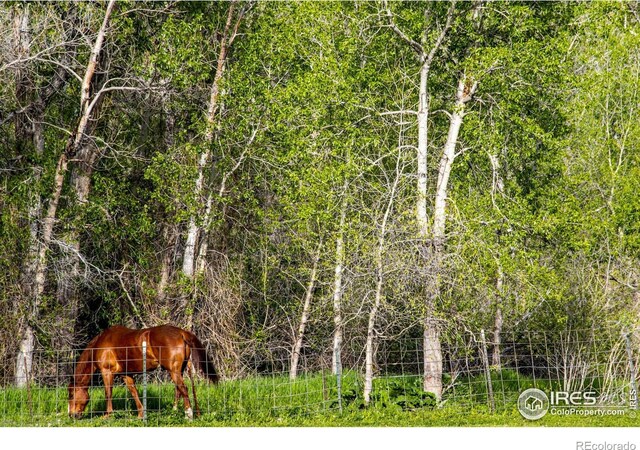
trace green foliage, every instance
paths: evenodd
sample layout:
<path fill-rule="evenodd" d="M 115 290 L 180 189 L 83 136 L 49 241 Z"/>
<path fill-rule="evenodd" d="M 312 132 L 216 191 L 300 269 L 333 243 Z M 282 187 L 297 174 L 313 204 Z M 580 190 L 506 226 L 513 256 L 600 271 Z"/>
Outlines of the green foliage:
<path fill-rule="evenodd" d="M 416 233 L 416 110 L 420 62 L 413 49 L 388 26 L 379 2 L 238 2 L 244 16 L 227 57 L 215 124 L 206 123 L 207 109 L 229 2 L 151 3 L 142 9 L 132 2 L 121 2 L 113 15 L 92 89 L 107 86 L 92 118 L 87 144 L 96 148 L 87 203 L 79 204 L 67 173 L 54 223 L 53 242 L 46 259 L 47 278 L 36 316 L 40 346 L 52 346 L 56 320 L 68 307 L 59 287 L 65 254 L 59 243 L 76 235 L 86 270 L 76 283 L 81 290 L 76 345 L 110 323 L 137 323 L 131 302 L 149 323 L 191 318 L 207 340 L 235 346 L 220 358 L 234 362 L 238 373 L 249 354 L 269 366 L 289 358 L 315 254 L 319 252 L 318 274 L 303 351 L 311 359 L 323 355 L 334 329 L 332 297 L 338 235 L 344 237 L 343 311 L 349 338 L 363 337 L 377 275 L 384 275 L 384 293 L 375 333 L 390 336 L 418 331 L 425 309 L 425 288 L 432 274 L 421 253 L 424 242 Z M 447 235 L 437 315 L 446 338 L 455 343 L 463 329 L 491 329 L 499 307 L 508 332 L 524 327 L 552 332 L 590 327 L 605 336 L 604 326 L 635 325 L 640 247 L 640 128 L 638 120 L 640 41 L 636 6 L 623 2 L 487 2 L 476 17 L 475 2 L 457 2 L 451 28 L 435 56 L 428 81 L 428 208 L 431 213 L 440 156 L 449 128 L 457 83 L 462 74 L 478 82 L 478 91 L 466 107 L 448 191 Z M 24 312 L 33 307 L 23 275 L 32 256 L 31 226 L 40 227 L 52 195 L 56 164 L 79 118 L 81 80 L 91 53 L 91 39 L 103 20 L 103 3 L 30 4 L 30 57 L 18 62 L 13 33 L 8 33 L 0 52 L 0 168 L 0 345 L 4 356 L 15 352 L 16 328 Z M 379 379 L 375 382 L 372 407 L 364 410 L 357 381 L 345 387 L 344 400 L 354 421 L 368 421 L 385 411 L 432 410 L 433 400 L 421 393 L 418 380 Z M 429 50 L 441 32 L 450 4 L 446 2 L 388 2 L 393 20 L 411 38 Z M 192 218 L 202 228 L 197 245 L 208 238 L 207 272 L 193 280 L 180 274 L 186 226 Z M 396 175 L 398 181 L 383 247 L 384 274 L 377 274 L 374 264 L 383 213 Z M 17 118 L 25 106 L 30 125 L 43 126 L 44 149 L 40 154 L 29 131 L 21 134 Z M 69 79 L 48 98 L 39 98 L 57 78 L 60 67 L 68 67 Z M 199 157 L 210 151 L 201 193 L 194 193 Z M 2 29 L 11 30 L 20 4 L 14 3 L 0 19 Z M 250 415 L 241 411 L 211 420 L 245 422 Z M 211 220 L 205 225 L 204 203 L 212 195 Z M 290 416 L 278 416 L 285 424 L 302 410 L 292 403 Z M 80 168 L 75 154 L 70 160 L 69 173 Z M 212 142 L 205 142 L 204 131 L 213 131 Z M 11 377 L 12 362 L 4 370 Z"/>
<path fill-rule="evenodd" d="M 437 401 L 434 394 L 423 390 L 423 380 L 418 377 L 400 377 L 396 378 L 378 379 L 374 380 L 374 391 L 372 395 L 372 401 L 374 406 L 378 405 L 384 408 L 394 407 L 398 407 L 404 411 L 424 408 L 429 409 L 434 409 L 437 405 Z"/>

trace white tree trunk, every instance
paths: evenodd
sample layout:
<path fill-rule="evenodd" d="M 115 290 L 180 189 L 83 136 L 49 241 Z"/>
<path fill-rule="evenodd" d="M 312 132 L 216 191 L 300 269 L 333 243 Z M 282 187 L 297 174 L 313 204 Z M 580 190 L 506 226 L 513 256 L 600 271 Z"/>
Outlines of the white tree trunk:
<path fill-rule="evenodd" d="M 29 209 L 30 237 L 29 248 L 26 261 L 22 274 L 22 287 L 25 294 L 23 298 L 27 304 L 27 309 L 24 323 L 20 328 L 20 341 L 16 363 L 16 373 L 15 380 L 16 386 L 21 387 L 25 386 L 32 367 L 32 361 L 35 339 L 33 330 L 29 324 L 30 321 L 35 319 L 39 308 L 39 297 L 37 294 L 39 287 L 34 283 L 38 268 L 38 233 L 39 229 L 38 225 L 42 212 L 42 208 L 40 195 L 35 191 Z M 34 169 L 34 182 L 38 183 L 41 175 L 41 171 Z"/>
<path fill-rule="evenodd" d="M 497 272 L 495 290 L 495 297 L 496 301 L 494 322 L 493 339 L 492 366 L 499 370 L 501 367 L 501 336 L 503 325 L 502 307 L 504 298 L 503 291 L 503 282 L 504 276 L 498 255 L 496 257 Z M 496 192 L 500 194 L 504 193 L 504 183 L 500 171 L 500 165 L 497 155 L 489 155 L 490 160 L 493 172 L 492 193 L 491 191 L 494 206 L 496 201 L 494 199 Z"/>
<path fill-rule="evenodd" d="M 417 182 L 417 192 L 416 215 L 418 230 L 421 239 L 425 244 L 429 237 L 429 223 L 427 215 L 427 186 L 428 118 L 428 79 L 430 68 L 435 56 L 452 26 L 457 2 L 452 0 L 448 9 L 446 21 L 429 52 L 426 51 L 429 27 L 425 27 L 422 43 L 418 43 L 401 30 L 394 22 L 393 15 L 388 6 L 387 1 L 383 0 L 384 10 L 383 14 L 387 17 L 391 30 L 414 50 L 420 59 L 421 64 L 419 90 L 419 102 L 417 114 L 418 129 Z M 444 238 L 444 208 L 446 204 L 446 189 L 450 168 L 454 153 L 444 166 L 441 160 L 441 167 L 446 173 L 439 173 L 434 216 L 434 228 L 432 237 L 434 241 L 434 254 L 430 255 L 425 245 L 421 245 L 420 249 L 431 268 L 431 281 L 427 283 L 425 304 L 424 329 L 424 390 L 435 393 L 439 399 L 442 391 L 442 356 L 439 330 L 434 316 L 436 299 L 439 295 L 440 264 L 441 242 Z M 460 126 L 453 123 L 458 119 L 453 119 L 445 149 L 445 155 L 455 150 L 455 144 Z M 482 1 L 475 4 L 474 20 L 479 21 L 479 11 Z"/>
<path fill-rule="evenodd" d="M 503 323 L 502 311 L 503 293 L 503 284 L 504 276 L 502 268 L 498 258 L 496 256 L 497 271 L 495 289 L 495 311 L 494 322 L 493 337 L 492 366 L 497 369 L 501 369 L 501 338 Z"/>
<path fill-rule="evenodd" d="M 194 274 L 195 250 L 200 227 L 196 223 L 195 215 L 192 215 L 189 222 L 183 260 L 182 273 L 189 278 L 192 278 Z M 194 192 L 200 194 L 202 183 L 198 183 L 197 179 Z M 200 173 L 198 178 L 200 179 Z"/>
<path fill-rule="evenodd" d="M 208 230 L 211 224 L 211 218 L 213 202 L 213 196 L 212 192 L 210 192 L 207 199 L 205 210 L 203 227 L 202 232 L 201 241 L 195 263 L 196 270 L 198 274 L 202 274 L 204 272 L 206 265 L 206 257 L 208 250 Z"/>
<path fill-rule="evenodd" d="M 332 374 L 335 375 L 341 371 L 341 351 L 343 330 L 342 315 L 342 297 L 343 293 L 342 278 L 344 262 L 344 231 L 346 218 L 347 202 L 347 188 L 348 184 L 345 179 L 343 193 L 344 197 L 342 201 L 339 227 L 336 242 L 336 255 L 334 277 L 333 304 L 334 314 L 334 330 L 332 360 Z"/>
<path fill-rule="evenodd" d="M 294 345 L 290 365 L 290 379 L 292 380 L 296 379 L 298 370 L 299 359 L 305 332 L 309 316 L 310 308 L 317 277 L 317 271 L 322 243 L 320 243 L 314 256 L 313 263 L 308 286 L 307 287 L 298 331 Z"/>
<path fill-rule="evenodd" d="M 470 100 L 472 92 L 465 93 L 467 90 L 476 88 L 466 86 L 467 79 L 463 76 L 459 82 L 456 97 L 456 102 L 451 117 L 449 130 L 439 165 L 434 210 L 434 221 L 433 230 L 434 244 L 437 250 L 442 246 L 445 236 L 446 214 L 446 204 L 448 189 L 448 183 L 453 163 L 456 155 L 455 153 L 459 132 L 463 121 L 465 104 Z"/>
<path fill-rule="evenodd" d="M 81 98 L 80 100 L 81 112 L 75 132 L 67 147 L 68 151 L 74 155 L 79 150 L 84 139 L 88 124 L 92 116 L 93 109 L 96 105 L 96 101 L 101 97 L 100 92 L 96 93 L 91 93 L 91 87 L 98 63 L 98 59 L 102 49 L 107 27 L 112 13 L 116 5 L 116 0 L 110 0 L 105 13 L 102 24 L 92 48 L 89 61 L 86 68 L 81 87 Z"/>
<path fill-rule="evenodd" d="M 365 404 L 369 404 L 371 393 L 373 389 L 374 365 L 375 351 L 374 353 L 375 341 L 375 327 L 378 311 L 383 299 L 384 275 L 384 254 L 386 242 L 386 236 L 388 220 L 392 211 L 397 186 L 400 179 L 400 169 L 398 166 L 400 159 L 400 152 L 398 152 L 398 159 L 396 165 L 396 175 L 391 190 L 389 200 L 386 206 L 380 229 L 375 257 L 376 269 L 376 288 L 374 302 L 369 314 L 367 330 L 367 339 L 365 347 L 365 374 L 363 396 Z"/>
<path fill-rule="evenodd" d="M 40 196 L 37 189 L 33 189 L 30 194 L 28 213 L 29 231 L 29 247 L 25 263 L 21 272 L 21 282 L 23 294 L 19 299 L 25 303 L 25 316 L 19 325 L 20 341 L 16 360 L 15 383 L 17 387 L 25 387 L 31 371 L 34 345 L 34 333 L 29 323 L 34 317 L 34 308 L 38 308 L 34 303 L 34 291 L 33 280 L 37 267 L 39 221 L 42 211 Z M 29 3 L 15 7 L 13 45 L 16 60 L 25 59 L 30 55 L 31 42 L 29 32 Z M 41 155 L 43 150 L 42 127 L 30 124 L 27 114 L 19 113 L 15 115 L 16 140 L 21 152 L 32 140 L 37 154 Z M 24 64 L 18 64 L 15 71 L 16 85 L 16 96 L 22 107 L 28 102 L 33 83 L 28 73 L 28 67 Z M 31 185 L 38 186 L 41 176 L 42 169 L 38 166 L 33 166 Z"/>
<path fill-rule="evenodd" d="M 442 389 L 442 355 L 439 331 L 434 317 L 435 311 L 435 302 L 438 296 L 437 286 L 429 286 L 426 298 L 426 309 L 423 324 L 423 356 L 424 360 L 423 369 L 424 376 L 423 387 L 426 392 L 433 392 L 440 400 Z M 428 117 L 428 101 L 427 80 L 429 69 L 428 64 L 423 64 L 420 76 L 420 103 L 418 113 L 418 187 L 417 218 L 420 236 L 425 242 L 429 235 L 429 229 L 427 213 L 427 187 Z M 437 283 L 438 273 L 438 264 L 432 264 L 431 283 Z M 423 249 L 426 257 L 427 251 Z"/>
<path fill-rule="evenodd" d="M 424 324 L 423 346 L 424 358 L 424 363 L 423 368 L 424 372 L 423 387 L 424 391 L 433 393 L 439 401 L 442 395 L 442 384 L 443 362 L 440 334 L 437 322 L 434 316 L 433 310 L 426 312 Z"/>
<path fill-rule="evenodd" d="M 201 242 L 196 262 L 197 273 L 199 274 L 203 273 L 206 265 L 206 257 L 208 249 L 208 234 L 213 218 L 212 213 L 214 196 L 213 192 L 209 192 L 207 199 L 204 216 Z M 226 192 L 226 186 L 228 178 L 238 169 L 244 160 L 247 152 L 258 132 L 258 126 L 247 143 L 244 150 L 232 168 L 223 176 L 217 196 L 218 199 L 222 199 Z M 222 212 L 221 217 L 225 219 L 227 206 L 225 203 L 222 207 Z"/>
<path fill-rule="evenodd" d="M 472 97 L 478 85 L 463 76 L 459 82 L 456 94 L 456 101 L 451 117 L 449 130 L 439 165 L 435 199 L 433 223 L 432 285 L 429 290 L 427 313 L 424 324 L 424 390 L 435 394 L 436 398 L 440 401 L 442 394 L 442 355 L 439 330 L 437 322 L 433 316 L 433 309 L 440 292 L 440 284 L 445 240 L 446 212 L 446 204 L 448 189 L 448 183 L 452 167 L 456 154 L 456 146 L 461 125 L 463 121 L 465 105 Z"/>
<path fill-rule="evenodd" d="M 420 73 L 419 96 L 419 105 L 417 117 L 418 127 L 417 166 L 417 220 L 419 232 L 422 239 L 426 239 L 428 235 L 429 229 L 427 211 L 427 179 L 428 163 L 427 159 L 428 149 L 428 99 L 427 82 L 429 70 L 429 66 L 423 62 Z"/>
<path fill-rule="evenodd" d="M 492 360 L 492 364 L 496 369 L 500 370 L 501 366 L 501 336 L 503 324 L 502 308 L 499 302 L 496 308 L 494 324 L 493 347 Z M 500 302 L 500 298 L 498 301 Z"/>
<path fill-rule="evenodd" d="M 220 43 L 215 76 L 211 87 L 209 104 L 207 114 L 207 127 L 204 138 L 205 149 L 198 159 L 198 172 L 193 191 L 197 206 L 201 205 L 204 182 L 204 172 L 209 162 L 211 152 L 210 148 L 214 134 L 214 128 L 219 107 L 220 84 L 225 71 L 228 46 L 234 40 L 240 20 L 236 22 L 235 30 L 230 34 L 236 1 L 232 1 L 229 6 L 225 28 Z M 193 278 L 196 268 L 196 248 L 201 228 L 196 219 L 202 214 L 202 208 L 197 208 L 197 212 L 190 217 L 185 244 L 182 272 L 188 278 Z M 211 202 L 209 198 L 206 203 L 211 207 Z"/>
<path fill-rule="evenodd" d="M 26 386 L 31 376 L 32 365 L 35 340 L 33 329 L 28 324 L 25 328 L 23 336 L 20 343 L 18 354 L 16 361 L 15 381 L 17 387 L 22 387 Z"/>

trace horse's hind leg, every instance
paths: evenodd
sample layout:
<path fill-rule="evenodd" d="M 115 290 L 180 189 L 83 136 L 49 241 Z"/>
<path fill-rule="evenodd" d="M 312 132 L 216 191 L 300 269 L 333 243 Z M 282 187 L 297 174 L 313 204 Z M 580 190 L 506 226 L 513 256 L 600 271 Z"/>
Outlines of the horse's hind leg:
<path fill-rule="evenodd" d="M 171 367 L 170 372 L 172 380 L 175 384 L 180 396 L 184 399 L 185 414 L 188 419 L 193 419 L 193 413 L 189 398 L 188 391 L 184 383 L 184 380 L 181 373 L 181 364 L 172 364 Z"/>
<path fill-rule="evenodd" d="M 106 404 L 106 412 L 105 417 L 107 417 L 113 412 L 112 397 L 113 378 L 113 374 L 111 370 L 102 370 L 102 374 L 104 383 Z"/>
<path fill-rule="evenodd" d="M 191 360 L 189 360 L 187 364 L 190 379 L 191 379 L 192 390 L 194 399 L 194 406 L 196 414 L 198 417 L 201 415 L 197 399 L 195 385 L 194 376 L 194 372 Z"/>
<path fill-rule="evenodd" d="M 126 385 L 133 397 L 138 411 L 138 418 L 143 418 L 144 415 L 143 406 L 140 400 L 135 383 L 133 378 L 129 376 L 123 376 Z"/>
<path fill-rule="evenodd" d="M 176 411 L 177 411 L 177 407 L 180 396 L 180 392 L 178 387 L 176 383 L 175 389 L 175 393 L 173 406 L 173 410 Z M 183 371 L 181 368 L 181 373 L 182 375 Z"/>

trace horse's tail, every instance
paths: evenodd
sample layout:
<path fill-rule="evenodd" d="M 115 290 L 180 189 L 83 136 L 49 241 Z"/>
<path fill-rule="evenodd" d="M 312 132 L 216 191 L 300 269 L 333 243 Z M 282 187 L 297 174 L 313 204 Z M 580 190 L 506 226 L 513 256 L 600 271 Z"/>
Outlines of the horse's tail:
<path fill-rule="evenodd" d="M 197 337 L 192 333 L 183 330 L 183 338 L 192 351 L 191 355 L 194 366 L 202 371 L 209 380 L 215 383 L 219 382 L 219 377 L 211 359 L 207 355 L 205 347 Z"/>

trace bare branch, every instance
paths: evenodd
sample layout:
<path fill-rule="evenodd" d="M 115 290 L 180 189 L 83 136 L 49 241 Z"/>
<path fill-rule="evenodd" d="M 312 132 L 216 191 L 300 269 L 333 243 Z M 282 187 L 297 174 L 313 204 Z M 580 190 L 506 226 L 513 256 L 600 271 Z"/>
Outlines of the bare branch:
<path fill-rule="evenodd" d="M 416 115 L 418 114 L 417 111 L 409 110 L 400 110 L 398 111 L 390 111 L 379 113 L 380 116 L 392 115 L 405 114 L 411 114 Z"/>
<path fill-rule="evenodd" d="M 142 325 L 145 329 L 147 326 L 140 313 L 137 307 L 131 297 L 128 291 L 122 278 L 122 275 L 126 269 L 127 265 L 126 263 L 125 265 L 119 273 L 116 273 L 121 287 L 127 298 L 136 316 Z"/>
<path fill-rule="evenodd" d="M 248 151 L 256 136 L 259 129 L 259 124 L 258 124 L 240 156 L 233 167 L 229 171 L 224 174 L 219 191 L 219 197 L 223 196 L 225 192 L 227 179 L 238 169 L 244 160 Z"/>
<path fill-rule="evenodd" d="M 86 112 L 89 116 L 93 109 L 100 99 L 105 92 L 118 91 L 141 91 L 144 89 L 140 87 L 126 86 L 111 86 L 113 87 L 102 88 L 95 94 L 93 99 L 87 108 Z"/>
<path fill-rule="evenodd" d="M 396 24 L 393 19 L 393 15 L 388 5 L 387 0 L 383 0 L 385 15 L 388 21 L 388 25 L 387 26 L 393 30 L 395 34 L 408 44 L 420 57 L 424 57 L 425 52 L 423 46 L 419 43 L 411 38 L 399 28 Z"/>
<path fill-rule="evenodd" d="M 447 13 L 447 19 L 445 24 L 431 50 L 423 62 L 423 65 L 429 67 L 431 66 L 432 62 L 446 35 L 451 27 L 456 5 L 456 0 L 452 0 L 449 9 Z"/>

